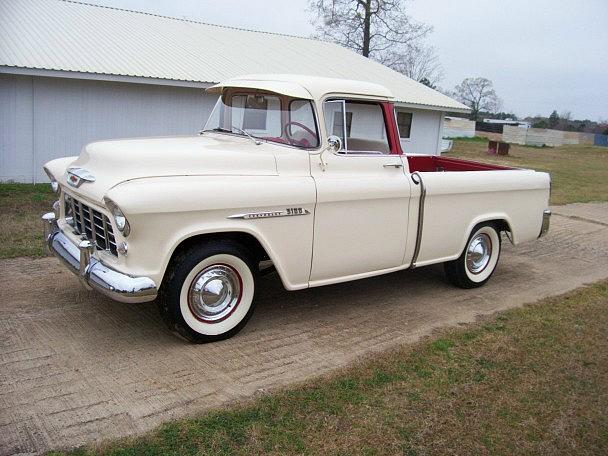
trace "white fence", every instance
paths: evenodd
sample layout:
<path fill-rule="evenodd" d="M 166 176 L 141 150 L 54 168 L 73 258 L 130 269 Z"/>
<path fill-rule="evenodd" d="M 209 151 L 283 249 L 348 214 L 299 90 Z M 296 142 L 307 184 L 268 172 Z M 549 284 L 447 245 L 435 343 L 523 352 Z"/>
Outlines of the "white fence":
<path fill-rule="evenodd" d="M 567 132 L 558 130 L 532 128 L 527 129 L 505 125 L 503 130 L 502 139 L 505 142 L 522 145 L 543 146 L 561 146 L 567 144 L 593 145 L 595 135 L 592 133 Z"/>
<path fill-rule="evenodd" d="M 446 116 L 444 120 L 443 131 L 443 137 L 446 138 L 471 137 L 475 137 L 475 122 L 464 118 L 454 117 L 448 117 Z"/>

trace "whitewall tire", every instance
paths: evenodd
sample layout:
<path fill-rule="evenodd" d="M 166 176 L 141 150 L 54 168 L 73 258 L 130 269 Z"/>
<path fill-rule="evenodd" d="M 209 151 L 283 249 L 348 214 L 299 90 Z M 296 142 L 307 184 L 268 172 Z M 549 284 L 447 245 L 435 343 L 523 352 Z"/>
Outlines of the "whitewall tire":
<path fill-rule="evenodd" d="M 255 263 L 246 249 L 235 243 L 223 241 L 213 241 L 200 246 L 196 246 L 177 254 L 169 268 L 159 298 L 159 307 L 164 320 L 170 328 L 189 340 L 195 342 L 209 342 L 224 339 L 232 336 L 242 329 L 253 313 L 257 277 Z"/>
<path fill-rule="evenodd" d="M 499 232 L 493 224 L 488 223 L 476 226 L 470 236 L 461 255 L 458 259 L 445 263 L 445 271 L 448 278 L 454 285 L 463 288 L 473 288 L 481 286 L 487 282 L 496 268 L 500 255 L 501 245 L 501 241 Z"/>

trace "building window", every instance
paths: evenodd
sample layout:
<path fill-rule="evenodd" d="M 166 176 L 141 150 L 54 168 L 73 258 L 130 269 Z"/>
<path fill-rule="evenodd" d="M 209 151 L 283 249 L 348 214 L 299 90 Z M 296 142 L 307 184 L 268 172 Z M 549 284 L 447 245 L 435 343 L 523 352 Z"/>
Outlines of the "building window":
<path fill-rule="evenodd" d="M 397 121 L 400 139 L 410 139 L 411 133 L 412 117 L 412 113 L 399 111 L 397 113 Z"/>

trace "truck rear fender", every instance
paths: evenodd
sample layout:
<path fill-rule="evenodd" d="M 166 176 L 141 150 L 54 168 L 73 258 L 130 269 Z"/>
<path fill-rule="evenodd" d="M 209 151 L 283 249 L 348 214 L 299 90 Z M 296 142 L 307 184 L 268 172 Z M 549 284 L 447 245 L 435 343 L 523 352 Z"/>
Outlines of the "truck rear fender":
<path fill-rule="evenodd" d="M 460 251 L 463 251 L 469 238 L 477 226 L 486 223 L 493 223 L 499 232 L 505 231 L 510 233 L 508 237 L 511 242 L 514 243 L 514 238 L 515 234 L 512 229 L 512 223 L 510 217 L 505 213 L 498 213 L 486 214 L 477 217 L 471 221 L 466 232 L 462 242 Z"/>

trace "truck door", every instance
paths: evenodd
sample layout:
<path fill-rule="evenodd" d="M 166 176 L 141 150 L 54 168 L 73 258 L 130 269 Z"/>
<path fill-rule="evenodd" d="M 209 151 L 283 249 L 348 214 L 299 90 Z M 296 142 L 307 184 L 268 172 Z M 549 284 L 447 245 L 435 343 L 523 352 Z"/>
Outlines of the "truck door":
<path fill-rule="evenodd" d="M 342 148 L 338 152 L 327 151 L 322 155 L 326 165 L 323 171 L 318 156 L 311 155 L 311 172 L 317 186 L 317 202 L 315 212 L 313 254 L 310 282 L 314 285 L 372 272 L 402 266 L 406 243 L 409 200 L 411 195 L 410 182 L 404 171 L 404 164 L 400 155 L 392 154 L 386 126 L 388 122 L 394 122 L 380 103 L 355 101 L 331 100 L 324 103 L 325 127 L 328 135 L 335 135 L 341 138 Z"/>

